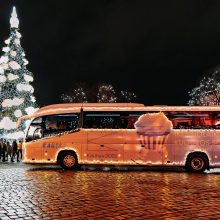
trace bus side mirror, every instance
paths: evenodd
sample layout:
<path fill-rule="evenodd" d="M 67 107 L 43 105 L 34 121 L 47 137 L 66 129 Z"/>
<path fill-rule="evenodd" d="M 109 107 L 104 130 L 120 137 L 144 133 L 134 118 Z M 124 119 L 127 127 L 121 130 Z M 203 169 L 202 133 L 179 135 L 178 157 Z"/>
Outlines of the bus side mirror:
<path fill-rule="evenodd" d="M 34 131 L 33 136 L 33 140 L 40 139 L 43 137 L 43 132 L 42 128 L 38 128 Z"/>

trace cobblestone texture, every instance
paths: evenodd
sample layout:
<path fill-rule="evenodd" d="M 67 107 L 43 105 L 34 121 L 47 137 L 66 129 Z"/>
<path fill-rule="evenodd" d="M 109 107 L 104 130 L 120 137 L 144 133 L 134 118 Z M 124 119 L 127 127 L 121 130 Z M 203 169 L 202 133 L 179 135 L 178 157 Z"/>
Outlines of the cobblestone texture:
<path fill-rule="evenodd" d="M 107 219 L 111 220 L 116 219 L 120 220 L 127 219 L 161 219 L 170 220 L 193 219 L 206 219 L 215 220 L 220 219 L 220 173 L 218 170 L 208 174 L 192 174 L 184 172 L 158 171 L 141 171 L 137 170 L 129 171 L 106 171 L 94 170 L 64 171 L 56 167 L 52 168 L 33 167 L 28 165 L 20 164 L 0 164 L 0 219 L 4 220 L 9 219 L 67 219 Z"/>

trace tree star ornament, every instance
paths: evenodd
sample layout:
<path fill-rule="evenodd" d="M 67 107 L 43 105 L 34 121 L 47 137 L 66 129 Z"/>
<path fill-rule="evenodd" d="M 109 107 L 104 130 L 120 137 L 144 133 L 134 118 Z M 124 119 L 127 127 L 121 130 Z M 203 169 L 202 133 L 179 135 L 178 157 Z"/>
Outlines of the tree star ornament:
<path fill-rule="evenodd" d="M 14 6 L 13 9 L 11 16 L 10 21 L 11 28 L 18 28 L 19 24 L 19 21 L 17 17 L 16 9 Z"/>

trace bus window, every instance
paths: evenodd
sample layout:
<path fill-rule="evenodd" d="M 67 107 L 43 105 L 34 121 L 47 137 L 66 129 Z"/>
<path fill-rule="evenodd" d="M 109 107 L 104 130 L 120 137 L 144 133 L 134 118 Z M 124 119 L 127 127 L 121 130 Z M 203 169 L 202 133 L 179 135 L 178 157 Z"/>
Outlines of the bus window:
<path fill-rule="evenodd" d="M 112 113 L 106 112 L 99 112 L 91 113 L 93 112 L 89 113 L 84 113 L 84 117 L 83 127 L 86 128 L 94 128 L 101 129 L 105 128 L 120 129 L 134 129 L 134 124 L 143 113 L 144 115 L 144 112 L 110 112 Z"/>
<path fill-rule="evenodd" d="M 35 119 L 34 119 L 31 124 L 28 130 L 27 137 L 26 136 L 26 141 L 30 141 L 35 140 L 42 138 L 43 134 L 43 121 L 42 117 L 40 117 Z"/>
<path fill-rule="evenodd" d="M 98 113 L 85 113 L 83 119 L 84 117 L 83 127 L 86 128 L 104 129 L 115 129 L 120 128 L 120 114 L 116 113 L 102 113 L 96 112 Z"/>
<path fill-rule="evenodd" d="M 165 113 L 170 120 L 172 121 L 174 130 L 175 129 L 207 129 L 212 128 L 219 129 L 218 122 L 218 113 L 212 112 L 201 112 L 197 111 L 199 112 L 167 112 Z"/>
<path fill-rule="evenodd" d="M 46 136 L 51 135 L 62 132 L 76 129 L 79 121 L 79 114 L 63 114 L 61 115 L 50 115 L 45 117 L 45 122 L 44 135 Z"/>
<path fill-rule="evenodd" d="M 129 129 L 134 129 L 134 124 L 142 114 L 143 114 L 145 113 L 133 112 L 135 113 L 122 114 L 121 117 L 121 122 L 122 128 Z"/>

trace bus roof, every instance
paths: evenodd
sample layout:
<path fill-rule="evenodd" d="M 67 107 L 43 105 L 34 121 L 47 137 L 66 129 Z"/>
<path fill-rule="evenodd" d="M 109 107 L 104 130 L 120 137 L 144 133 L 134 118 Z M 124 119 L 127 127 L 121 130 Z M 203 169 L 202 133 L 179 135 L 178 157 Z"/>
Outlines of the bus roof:
<path fill-rule="evenodd" d="M 57 114 L 70 113 L 75 113 L 80 112 L 80 111 L 82 107 L 84 111 L 150 111 L 148 112 L 172 111 L 220 111 L 220 106 L 163 106 L 144 106 L 144 104 L 136 103 L 65 103 L 61 104 L 57 104 L 45 106 L 36 111 L 31 117 L 37 117 L 45 115 Z"/>
<path fill-rule="evenodd" d="M 45 106 L 39 109 L 37 112 L 40 111 L 48 109 L 53 109 L 67 107 L 81 107 L 79 108 L 86 107 L 139 107 L 144 106 L 144 104 L 136 103 L 64 103 L 60 104 L 56 104 Z"/>
<path fill-rule="evenodd" d="M 128 108 L 140 107 L 144 107 L 144 104 L 136 103 L 63 103 L 61 104 L 56 104 L 45 106 L 37 110 L 33 115 L 35 118 L 35 116 L 51 114 L 56 114 L 65 113 L 78 112 L 82 109 L 81 108 L 90 110 L 90 108 L 94 110 L 98 110 L 102 111 L 101 109 L 103 108 L 110 111 L 111 110 L 112 110 L 115 108 L 123 108 L 124 110 Z"/>

